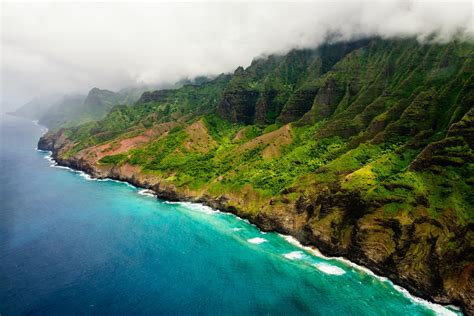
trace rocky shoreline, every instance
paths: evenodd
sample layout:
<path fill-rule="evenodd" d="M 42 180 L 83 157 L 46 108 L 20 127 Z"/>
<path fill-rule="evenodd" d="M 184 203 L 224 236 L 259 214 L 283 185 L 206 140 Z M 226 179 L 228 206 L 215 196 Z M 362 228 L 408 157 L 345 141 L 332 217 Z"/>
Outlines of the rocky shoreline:
<path fill-rule="evenodd" d="M 174 187 L 133 174 L 121 172 L 120 168 L 116 167 L 101 169 L 82 158 L 73 157 L 65 158 L 60 155 L 64 146 L 64 140 L 57 140 L 55 136 L 50 135 L 41 137 L 38 143 L 38 149 L 52 152 L 52 158 L 60 165 L 84 172 L 97 179 L 103 179 L 107 178 L 126 182 L 138 187 L 151 190 L 156 194 L 157 198 L 169 201 L 200 203 L 223 212 L 231 213 L 241 218 L 246 219 L 263 231 L 270 231 L 292 236 L 304 246 L 314 247 L 324 255 L 331 257 L 343 257 L 356 264 L 366 267 L 378 275 L 389 278 L 394 284 L 402 287 L 415 296 L 437 304 L 460 306 L 463 313 L 467 315 L 474 315 L 474 307 L 469 297 L 471 293 L 467 292 L 463 300 L 453 297 L 452 293 L 445 293 L 442 284 L 428 284 L 424 287 L 403 276 L 399 275 L 393 266 L 388 266 L 384 264 L 378 264 L 368 257 L 365 252 L 352 245 L 345 249 L 334 247 L 334 241 L 328 241 L 323 238 L 317 237 L 306 230 L 300 230 L 292 229 L 288 222 L 295 220 L 285 217 L 264 215 L 250 216 L 239 207 L 230 204 L 226 196 L 214 197 L 206 194 L 198 195 L 180 192 Z M 294 210 L 288 210 L 290 218 Z"/>

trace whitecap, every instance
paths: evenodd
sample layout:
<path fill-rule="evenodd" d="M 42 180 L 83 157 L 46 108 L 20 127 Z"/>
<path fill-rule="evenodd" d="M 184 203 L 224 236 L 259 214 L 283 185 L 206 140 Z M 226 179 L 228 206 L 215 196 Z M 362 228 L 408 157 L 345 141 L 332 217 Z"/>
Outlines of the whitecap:
<path fill-rule="evenodd" d="M 455 306 L 449 305 L 450 309 L 444 306 L 434 303 L 428 301 L 418 297 L 416 297 L 412 295 L 405 289 L 399 286 L 394 284 L 390 281 L 387 281 L 393 284 L 392 285 L 392 286 L 401 293 L 407 298 L 412 301 L 427 308 L 432 310 L 436 315 L 445 316 L 455 316 L 459 314 L 461 314 L 459 308 Z M 458 313 L 457 313 L 451 309 L 458 311 Z"/>
<path fill-rule="evenodd" d="M 322 272 L 332 275 L 342 275 L 346 273 L 343 269 L 329 264 L 323 263 L 318 263 L 313 265 Z"/>
<path fill-rule="evenodd" d="M 368 268 L 361 266 L 349 260 L 342 257 L 333 257 L 332 259 L 337 260 L 342 263 L 364 273 L 381 281 L 389 283 L 399 292 L 414 303 L 419 304 L 435 312 L 435 314 L 445 316 L 453 316 L 458 314 L 452 310 L 460 311 L 460 309 L 456 306 L 449 305 L 449 308 L 439 304 L 433 303 L 421 298 L 412 295 L 405 289 L 399 286 L 394 284 L 387 278 L 376 274 Z M 325 259 L 330 259 L 332 258 L 323 255 L 320 251 L 313 247 L 304 246 L 297 240 L 292 236 L 280 234 L 280 235 L 291 244 L 292 244 L 311 253 L 317 257 Z"/>
<path fill-rule="evenodd" d="M 139 190 L 137 193 L 140 195 L 154 197 L 156 196 L 154 192 L 154 191 L 147 189 L 142 189 L 143 190 Z"/>
<path fill-rule="evenodd" d="M 243 228 L 232 228 L 232 231 L 236 232 L 239 231 L 243 230 Z"/>
<path fill-rule="evenodd" d="M 51 164 L 48 166 L 62 169 L 67 169 L 73 171 L 75 171 L 74 170 L 68 167 L 64 166 L 60 166 L 54 159 L 51 151 L 47 151 L 36 149 L 36 150 L 40 152 L 46 153 L 48 154 L 44 156 L 44 159 L 49 160 L 47 161 Z"/>
<path fill-rule="evenodd" d="M 390 280 L 385 277 L 379 276 L 367 268 L 356 264 L 342 257 L 336 257 L 332 260 L 337 260 L 384 282 L 390 283 L 395 289 L 414 302 L 432 310 L 438 315 L 448 316 L 457 315 L 454 310 L 459 311 L 458 307 L 449 305 L 449 308 L 411 295 L 407 290 L 399 286 L 393 284 Z M 124 183 L 129 187 L 136 188 L 128 182 L 106 178 L 107 179 L 96 179 L 82 171 L 78 171 L 68 167 L 58 165 L 52 156 L 52 152 L 38 149 L 36 148 L 37 151 L 47 153 L 49 153 L 43 157 L 50 162 L 50 166 L 63 169 L 67 169 L 78 174 L 86 180 L 105 181 L 111 181 L 120 183 Z M 218 213 L 220 212 L 202 204 L 187 202 L 172 202 L 166 201 L 163 203 L 172 204 L 179 204 L 184 206 L 189 209 L 203 213 L 210 214 Z M 331 259 L 319 252 L 316 248 L 304 246 L 297 240 L 294 237 L 280 234 L 287 242 L 307 251 L 316 256 L 325 259 Z M 346 273 L 343 269 L 328 264 L 320 263 L 314 266 L 323 272 L 329 274 L 340 275 Z M 246 240 L 250 243 L 257 244 L 268 242 L 263 238 L 257 237 Z M 284 255 L 287 259 L 300 259 L 297 250 Z M 229 214 L 237 219 L 245 222 L 253 226 L 248 220 L 240 217 Z M 233 231 L 238 231 L 243 228 L 234 228 Z"/>
<path fill-rule="evenodd" d="M 254 238 L 253 238 L 246 240 L 250 243 L 255 244 L 260 244 L 268 241 L 264 238 L 256 237 Z"/>
<path fill-rule="evenodd" d="M 55 162 L 52 156 L 51 152 L 48 153 L 50 154 L 48 154 L 43 157 L 50 162 L 52 163 L 56 163 Z"/>
<path fill-rule="evenodd" d="M 78 170 L 74 171 L 81 177 L 88 181 L 89 181 L 96 180 L 94 179 L 88 174 L 82 171 L 76 171 Z"/>
<path fill-rule="evenodd" d="M 75 171 L 69 167 L 65 166 L 62 166 L 57 164 L 53 164 L 49 166 L 52 167 L 56 167 L 54 168 L 64 169 L 72 171 Z"/>
<path fill-rule="evenodd" d="M 303 258 L 304 255 L 303 252 L 299 251 L 292 251 L 292 252 L 284 254 L 284 257 L 290 260 L 294 260 Z"/>
<path fill-rule="evenodd" d="M 257 227 L 257 226 L 251 223 L 250 222 L 249 220 L 230 213 L 232 215 L 237 219 L 244 222 L 249 225 L 256 227 Z"/>
<path fill-rule="evenodd" d="M 170 204 L 175 204 L 180 205 L 190 210 L 202 213 L 208 214 L 212 214 L 219 213 L 219 211 L 214 209 L 210 207 L 199 203 L 187 202 L 176 202 L 166 201 L 163 203 Z"/>
<path fill-rule="evenodd" d="M 306 246 L 304 246 L 295 238 L 291 236 L 287 235 L 279 234 L 281 236 L 288 242 L 293 245 L 301 249 L 303 249 L 318 257 L 325 259 L 329 259 L 329 258 L 323 255 L 320 251 L 315 248 Z"/>

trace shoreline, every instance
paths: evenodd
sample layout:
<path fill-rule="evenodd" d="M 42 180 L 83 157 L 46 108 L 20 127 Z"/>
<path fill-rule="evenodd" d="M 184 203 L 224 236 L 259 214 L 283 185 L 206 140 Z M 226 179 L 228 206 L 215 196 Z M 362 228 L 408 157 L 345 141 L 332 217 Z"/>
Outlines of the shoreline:
<path fill-rule="evenodd" d="M 263 233 L 270 232 L 276 233 L 286 240 L 287 242 L 320 258 L 335 260 L 355 269 L 363 272 L 381 281 L 390 283 L 393 288 L 411 301 L 421 305 L 431 310 L 437 315 L 455 315 L 460 312 L 464 315 L 469 315 L 461 305 L 445 304 L 438 302 L 429 295 L 420 296 L 414 293 L 407 287 L 396 282 L 378 271 L 373 270 L 367 266 L 351 260 L 351 258 L 323 253 L 317 246 L 299 240 L 290 234 L 273 229 L 268 230 L 264 228 L 257 222 L 240 215 L 235 207 L 216 207 L 215 200 L 211 201 L 206 198 L 197 198 L 181 196 L 175 192 L 171 192 L 163 191 L 157 192 L 153 187 L 130 179 L 112 176 L 100 177 L 95 177 L 92 171 L 85 168 L 79 168 L 72 163 L 61 163 L 54 155 L 54 151 L 37 147 L 36 150 L 50 155 L 44 157 L 52 163 L 51 167 L 65 169 L 77 173 L 88 181 L 111 181 L 125 184 L 138 190 L 138 193 L 145 190 L 153 193 L 141 194 L 151 196 L 165 203 L 190 203 L 208 207 L 217 213 L 231 214 L 239 219 L 244 221 L 253 226 Z M 167 194 L 172 194 L 171 199 L 167 198 Z"/>

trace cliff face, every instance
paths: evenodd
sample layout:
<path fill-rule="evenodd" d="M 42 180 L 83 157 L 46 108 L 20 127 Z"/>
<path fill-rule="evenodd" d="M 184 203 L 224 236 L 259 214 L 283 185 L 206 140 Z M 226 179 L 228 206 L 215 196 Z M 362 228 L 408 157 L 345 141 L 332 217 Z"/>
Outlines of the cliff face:
<path fill-rule="evenodd" d="M 97 177 L 111 177 L 153 189 L 164 199 L 197 201 L 247 218 L 265 230 L 273 230 L 293 235 L 305 244 L 314 245 L 327 255 L 342 255 L 388 277 L 417 295 L 443 303 L 458 303 L 470 314 L 474 314 L 474 199 L 472 187 L 474 183 L 473 124 L 473 45 L 466 43 L 431 44 L 422 45 L 413 40 L 390 40 L 371 39 L 349 43 L 328 44 L 313 50 L 294 51 L 285 56 L 274 56 L 256 60 L 247 68 L 238 68 L 233 76 L 222 76 L 199 85 L 186 85 L 179 89 L 144 94 L 134 107 L 114 108 L 102 121 L 44 135 L 38 148 L 51 150 L 59 163 L 83 170 Z"/>
<path fill-rule="evenodd" d="M 99 164 L 93 160 L 79 156 L 62 158 L 63 150 L 73 146 L 62 133 L 42 137 L 37 147 L 43 150 L 52 150 L 54 157 L 59 164 L 84 171 L 98 178 L 110 178 L 128 182 L 138 186 L 154 190 L 159 198 L 171 201 L 189 201 L 202 203 L 225 212 L 229 212 L 248 219 L 265 231 L 274 231 L 294 236 L 305 245 L 316 246 L 323 254 L 331 256 L 343 256 L 354 262 L 368 267 L 380 275 L 386 276 L 415 295 L 441 303 L 461 305 L 468 314 L 473 314 L 473 299 L 472 295 L 473 281 L 472 243 L 473 225 L 458 227 L 455 222 L 446 227 L 445 222 L 431 219 L 425 216 L 398 214 L 393 217 L 376 210 L 376 206 L 364 201 L 358 193 L 342 189 L 338 186 L 317 188 L 312 194 L 288 190 L 278 199 L 270 198 L 257 214 L 249 213 L 245 205 L 253 205 L 255 196 L 248 192 L 215 195 L 205 190 L 192 190 L 169 183 L 166 178 L 145 172 L 135 166 L 125 164 L 112 166 Z M 291 194 L 300 194 L 296 201 L 291 201 Z"/>

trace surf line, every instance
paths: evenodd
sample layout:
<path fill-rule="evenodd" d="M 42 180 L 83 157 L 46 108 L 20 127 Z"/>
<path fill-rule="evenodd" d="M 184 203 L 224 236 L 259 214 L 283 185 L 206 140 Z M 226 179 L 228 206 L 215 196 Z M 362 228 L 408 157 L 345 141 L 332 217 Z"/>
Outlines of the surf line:
<path fill-rule="evenodd" d="M 450 305 L 445 306 L 414 296 L 406 289 L 393 283 L 392 281 L 385 277 L 379 276 L 369 269 L 359 265 L 343 257 L 328 257 L 324 255 L 315 247 L 304 246 L 295 238 L 291 236 L 277 233 L 289 243 L 310 253 L 326 260 L 336 260 L 367 274 L 383 282 L 389 283 L 392 287 L 414 303 L 419 304 L 433 311 L 438 315 L 448 316 L 457 316 L 455 311 L 460 312 L 461 310 L 458 306 Z M 52 156 L 52 151 L 46 151 L 36 148 L 37 151 L 48 154 L 44 158 L 50 162 L 50 167 L 64 169 L 77 174 L 86 180 L 103 182 L 107 181 L 121 183 L 137 190 L 137 194 L 148 195 L 152 190 L 140 188 L 126 181 L 117 180 L 109 178 L 105 178 L 101 179 L 95 178 L 83 171 L 74 169 L 66 166 L 62 166 L 57 163 Z M 163 201 L 163 203 L 172 204 L 178 204 L 195 211 L 199 207 L 202 213 L 213 214 L 219 213 L 229 215 L 246 222 L 246 223 L 255 227 L 262 233 L 258 226 L 234 214 L 213 209 L 201 203 L 187 202 L 183 201 L 179 202 Z M 342 275 L 341 271 L 332 268 L 330 264 L 320 265 L 313 265 L 322 272 L 329 274 Z M 250 243 L 255 244 L 261 244 L 269 241 L 266 238 L 257 237 L 246 240 Z M 292 255 L 292 259 L 300 259 L 298 255 Z M 206 211 L 202 212 L 203 208 Z M 335 267 L 341 270 L 341 268 Z"/>

